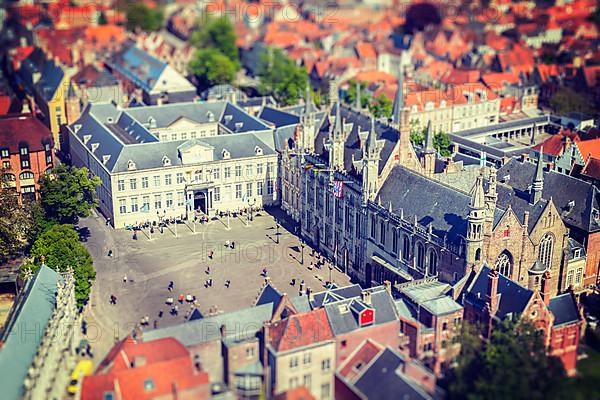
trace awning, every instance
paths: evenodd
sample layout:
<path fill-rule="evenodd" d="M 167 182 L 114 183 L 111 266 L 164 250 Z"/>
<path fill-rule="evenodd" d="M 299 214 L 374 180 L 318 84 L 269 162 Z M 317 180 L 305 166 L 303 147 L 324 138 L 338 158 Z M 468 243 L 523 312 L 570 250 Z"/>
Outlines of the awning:
<path fill-rule="evenodd" d="M 382 266 L 392 272 L 398 275 L 403 279 L 407 281 L 412 281 L 413 279 L 411 275 L 404 271 L 397 268 L 377 255 L 373 255 L 371 258 L 374 262 Z"/>

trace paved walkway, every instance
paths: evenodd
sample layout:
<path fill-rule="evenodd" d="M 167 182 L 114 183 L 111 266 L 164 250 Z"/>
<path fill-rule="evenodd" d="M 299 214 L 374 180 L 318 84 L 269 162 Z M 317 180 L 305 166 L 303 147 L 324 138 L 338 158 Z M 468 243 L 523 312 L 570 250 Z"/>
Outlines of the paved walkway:
<path fill-rule="evenodd" d="M 263 268 L 267 268 L 268 277 L 279 290 L 291 296 L 298 295 L 299 284 L 291 285 L 291 279 L 302 280 L 314 291 L 324 290 L 324 282 L 329 280 L 330 268 L 309 270 L 311 248 L 304 247 L 304 265 L 299 239 L 288 231 L 294 227 L 275 210 L 280 226 L 272 215 L 263 211 L 250 223 L 244 218 L 230 218 L 228 229 L 226 219 L 211 221 L 207 224 L 196 224 L 195 233 L 193 224 L 187 225 L 182 224 L 154 235 L 138 232 L 136 241 L 130 231 L 116 230 L 106 226 L 102 217 L 96 216 L 82 220 L 80 225 L 89 228 L 90 236 L 86 244 L 93 257 L 97 275 L 85 316 L 88 326 L 88 336 L 97 362 L 103 358 L 116 339 L 126 336 L 143 317 L 148 316 L 151 329 L 155 320 L 159 327 L 183 322 L 191 306 L 185 302 L 179 305 L 179 313 L 175 317 L 168 312 L 172 309 L 165 303 L 168 297 L 176 299 L 182 294 L 196 296 L 198 308 L 204 316 L 214 307 L 221 313 L 252 306 L 264 281 Z M 332 279 L 339 284 L 347 284 L 350 280 L 337 270 L 332 270 Z M 112 305 L 109 301 L 111 295 L 117 296 L 117 305 Z M 224 246 L 227 240 L 235 242 L 234 249 Z M 207 279 L 213 279 L 212 287 L 205 287 Z M 170 293 L 168 286 L 172 280 L 175 289 Z M 207 256 L 211 250 L 215 253 L 211 259 Z M 107 256 L 110 249 L 114 252 L 112 257 Z M 224 284 L 230 279 L 229 289 Z"/>

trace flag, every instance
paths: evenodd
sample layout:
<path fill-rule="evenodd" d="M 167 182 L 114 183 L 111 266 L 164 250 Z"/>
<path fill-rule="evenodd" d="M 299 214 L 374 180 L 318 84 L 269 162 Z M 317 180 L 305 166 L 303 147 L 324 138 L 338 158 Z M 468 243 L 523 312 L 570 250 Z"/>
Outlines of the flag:
<path fill-rule="evenodd" d="M 341 181 L 334 181 L 333 184 L 333 195 L 338 198 L 341 198 L 343 194 L 343 184 L 345 184 Z"/>

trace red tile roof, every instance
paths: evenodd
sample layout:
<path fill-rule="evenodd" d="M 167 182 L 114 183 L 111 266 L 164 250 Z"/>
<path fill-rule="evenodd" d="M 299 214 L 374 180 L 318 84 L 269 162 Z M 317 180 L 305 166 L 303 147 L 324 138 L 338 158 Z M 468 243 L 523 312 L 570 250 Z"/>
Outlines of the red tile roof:
<path fill-rule="evenodd" d="M 581 175 L 596 179 L 600 179 L 600 158 L 590 157 L 587 161 L 582 171 L 581 170 Z"/>
<path fill-rule="evenodd" d="M 197 371 L 193 364 L 189 351 L 179 342 L 173 338 L 166 338 L 142 343 L 134 341 L 130 336 L 115 345 L 100 365 L 94 375 L 83 378 L 81 400 L 101 400 L 106 392 L 119 392 L 120 398 L 129 399 L 155 399 L 162 396 L 189 395 L 196 399 L 210 399 L 209 377 L 206 372 Z"/>
<path fill-rule="evenodd" d="M 506 84 L 516 84 L 519 82 L 519 78 L 517 74 L 510 72 L 491 72 L 491 73 L 483 73 L 481 79 L 484 84 L 492 90 L 497 91 L 503 89 Z"/>
<path fill-rule="evenodd" d="M 338 373 L 347 380 L 352 381 L 353 378 L 362 371 L 356 368 L 359 363 L 364 367 L 384 348 L 377 343 L 369 339 L 368 339 L 359 346 L 343 363 L 338 369 Z"/>
<path fill-rule="evenodd" d="M 315 400 L 315 398 L 307 388 L 303 386 L 300 386 L 275 396 L 273 400 Z"/>
<path fill-rule="evenodd" d="M 563 154 L 566 138 L 569 138 L 570 141 L 577 142 L 581 141 L 578 134 L 569 130 L 564 130 L 557 134 L 551 136 L 543 142 L 533 147 L 534 150 L 539 151 L 543 145 L 544 154 L 555 156 L 559 156 Z"/>
<path fill-rule="evenodd" d="M 474 70 L 452 69 L 449 73 L 442 77 L 441 82 L 447 84 L 463 84 L 471 82 L 475 82 L 479 81 L 481 74 L 480 70 Z"/>
<path fill-rule="evenodd" d="M 396 82 L 397 78 L 390 74 L 382 71 L 374 70 L 364 71 L 357 74 L 354 79 L 362 82 L 373 83 L 379 82 L 384 83 L 392 83 Z"/>
<path fill-rule="evenodd" d="M 370 59 L 376 59 L 377 55 L 374 46 L 370 43 L 358 42 L 355 47 L 356 51 L 356 52 L 359 58 L 363 60 Z"/>
<path fill-rule="evenodd" d="M 584 160 L 587 160 L 591 156 L 596 158 L 600 158 L 600 139 L 591 139 L 593 140 L 580 141 L 576 144 Z"/>
<path fill-rule="evenodd" d="M 600 66 L 591 66 L 589 67 L 582 67 L 582 71 L 585 78 L 586 85 L 590 88 L 594 87 L 600 83 Z"/>
<path fill-rule="evenodd" d="M 281 352 L 298 348 L 333 339 L 333 333 L 329 324 L 325 310 L 321 308 L 309 312 L 293 315 L 283 320 L 274 323 L 270 326 L 269 333 L 269 341 L 271 345 L 276 351 Z"/>
<path fill-rule="evenodd" d="M 4 148 L 8 147 L 11 153 L 15 154 L 19 152 L 19 143 L 24 142 L 28 144 L 30 152 L 45 150 L 43 143 L 52 143 L 52 134 L 46 125 L 30 114 L 23 114 L 21 115 L 9 115 L 4 117 L 0 117 L 0 147 Z"/>

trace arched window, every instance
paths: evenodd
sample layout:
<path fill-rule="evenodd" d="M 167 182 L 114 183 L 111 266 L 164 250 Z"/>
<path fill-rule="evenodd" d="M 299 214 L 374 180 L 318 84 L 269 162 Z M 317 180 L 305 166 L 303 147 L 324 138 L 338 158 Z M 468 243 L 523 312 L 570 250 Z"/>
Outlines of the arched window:
<path fill-rule="evenodd" d="M 22 180 L 29 179 L 34 179 L 34 174 L 30 172 L 22 172 L 20 175 L 20 179 Z"/>
<path fill-rule="evenodd" d="M 553 248 L 553 244 L 554 240 L 552 234 L 546 233 L 542 238 L 540 242 L 539 251 L 539 256 L 538 258 L 540 262 L 548 268 L 551 268 Z"/>
<path fill-rule="evenodd" d="M 4 177 L 5 181 L 13 182 L 17 179 L 16 178 L 14 174 L 6 173 L 5 172 Z"/>
<path fill-rule="evenodd" d="M 425 264 L 425 250 L 423 245 L 420 241 L 416 243 L 415 251 L 416 259 L 415 257 L 415 262 L 416 268 L 422 271 L 424 270 Z"/>
<path fill-rule="evenodd" d="M 512 273 L 512 257 L 510 253 L 504 250 L 498 257 L 495 264 L 495 269 L 501 274 L 505 276 L 510 278 Z"/>
<path fill-rule="evenodd" d="M 403 240 L 403 248 L 402 255 L 404 260 L 409 260 L 410 254 L 410 238 L 406 235 L 404 235 Z"/>
<path fill-rule="evenodd" d="M 386 222 L 382 221 L 380 223 L 380 244 L 385 245 L 386 241 L 386 228 L 385 223 Z"/>
<path fill-rule="evenodd" d="M 480 261 L 481 259 L 481 248 L 477 248 L 475 252 L 475 261 Z"/>
<path fill-rule="evenodd" d="M 430 276 L 434 276 L 437 275 L 437 265 L 438 263 L 437 254 L 434 250 L 430 250 L 428 258 L 427 274 Z"/>
<path fill-rule="evenodd" d="M 392 251 L 394 254 L 398 254 L 398 232 L 394 229 L 392 229 Z"/>

